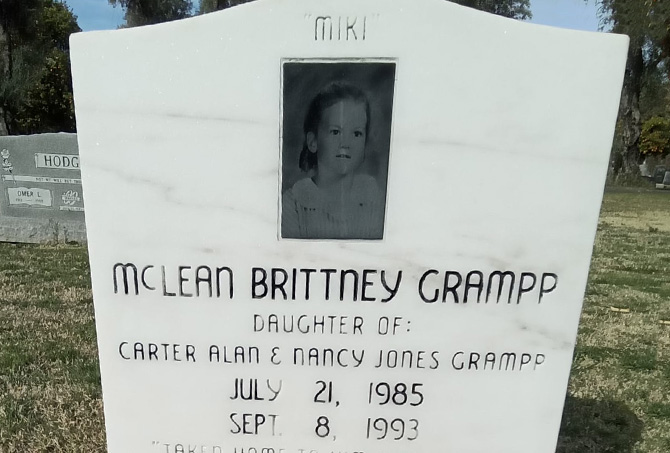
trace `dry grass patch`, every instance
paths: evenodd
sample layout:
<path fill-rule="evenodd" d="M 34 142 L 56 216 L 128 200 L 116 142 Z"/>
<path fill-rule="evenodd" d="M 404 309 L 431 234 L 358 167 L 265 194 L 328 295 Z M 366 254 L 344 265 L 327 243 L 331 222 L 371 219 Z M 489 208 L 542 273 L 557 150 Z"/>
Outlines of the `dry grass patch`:
<path fill-rule="evenodd" d="M 670 194 L 653 192 L 605 194 L 574 360 L 558 452 L 670 453 L 670 326 L 662 324 L 662 320 L 670 318 L 670 200 Z"/>
<path fill-rule="evenodd" d="M 105 445 L 97 354 L 86 249 L 78 246 L 46 247 L 0 244 L 0 390 L 0 453 L 51 452 L 104 452 Z"/>

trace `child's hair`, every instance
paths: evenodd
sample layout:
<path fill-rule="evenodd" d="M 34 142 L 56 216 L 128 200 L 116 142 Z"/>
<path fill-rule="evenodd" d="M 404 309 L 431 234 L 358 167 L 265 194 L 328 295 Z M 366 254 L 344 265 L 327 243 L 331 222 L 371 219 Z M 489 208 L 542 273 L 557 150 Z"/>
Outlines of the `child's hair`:
<path fill-rule="evenodd" d="M 368 99 L 363 90 L 349 83 L 340 81 L 336 81 L 327 85 L 312 99 L 305 117 L 303 128 L 304 138 L 304 144 L 299 159 L 299 167 L 306 172 L 316 169 L 318 164 L 317 153 L 310 152 L 307 145 L 307 134 L 311 132 L 316 135 L 321 119 L 323 111 L 328 108 L 343 100 L 351 100 L 364 103 L 366 112 L 366 141 L 368 136 L 370 121 L 370 107 Z"/>

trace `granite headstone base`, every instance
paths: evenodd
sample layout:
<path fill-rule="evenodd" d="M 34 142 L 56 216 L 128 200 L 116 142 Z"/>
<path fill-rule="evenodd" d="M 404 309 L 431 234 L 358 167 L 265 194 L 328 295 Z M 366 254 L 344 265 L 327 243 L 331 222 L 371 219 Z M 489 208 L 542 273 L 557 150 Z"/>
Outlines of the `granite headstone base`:
<path fill-rule="evenodd" d="M 46 219 L 27 218 L 0 217 L 0 242 L 37 243 L 70 243 L 74 242 L 79 243 L 86 242 L 86 231 L 84 222 L 80 221 L 73 221 Z"/>

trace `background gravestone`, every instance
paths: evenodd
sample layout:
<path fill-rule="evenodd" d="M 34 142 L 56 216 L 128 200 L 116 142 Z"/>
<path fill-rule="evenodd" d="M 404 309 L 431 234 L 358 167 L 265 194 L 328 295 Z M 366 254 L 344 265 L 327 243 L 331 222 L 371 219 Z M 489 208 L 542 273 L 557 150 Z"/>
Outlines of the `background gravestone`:
<path fill-rule="evenodd" d="M 430 451 L 551 453 L 555 448 L 614 129 L 627 47 L 626 37 L 566 31 L 515 22 L 440 1 L 264 1 L 161 26 L 75 35 L 72 40 L 73 79 L 86 195 L 89 244 L 109 452 L 145 452 L 426 452 Z M 335 172 L 359 187 L 360 203 L 342 187 L 342 200 L 327 198 L 320 177 Z M 323 106 L 317 115 L 306 114 L 335 83 L 350 96 Z M 321 214 L 337 203 L 360 214 L 344 218 L 340 231 Z M 300 173 L 301 156 L 317 155 L 318 165 Z M 352 140 L 337 150 L 330 145 L 333 136 Z M 285 235 L 291 222 L 300 227 Z"/>
<path fill-rule="evenodd" d="M 84 209 L 76 134 L 55 133 L 37 135 L 0 137 L 0 160 L 2 164 L 0 171 L 0 241 L 17 242 L 58 242 L 85 241 Z"/>

